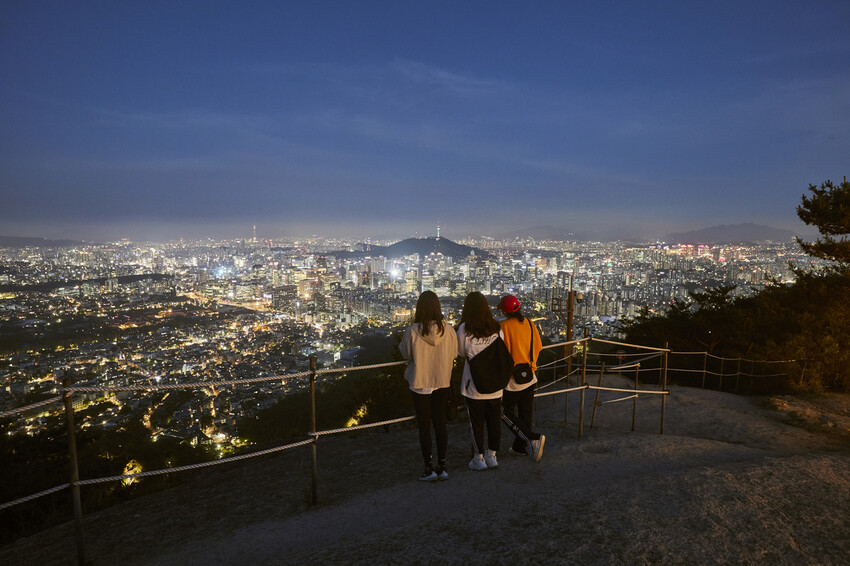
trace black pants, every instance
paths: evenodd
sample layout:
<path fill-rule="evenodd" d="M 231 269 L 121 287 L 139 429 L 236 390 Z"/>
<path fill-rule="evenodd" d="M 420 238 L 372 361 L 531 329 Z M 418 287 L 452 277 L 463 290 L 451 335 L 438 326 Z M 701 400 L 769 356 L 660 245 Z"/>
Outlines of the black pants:
<path fill-rule="evenodd" d="M 418 423 L 421 452 L 426 466 L 431 465 L 432 455 L 431 426 L 433 426 L 436 439 L 438 458 L 438 466 L 445 466 L 448 439 L 447 430 L 446 409 L 450 388 L 435 389 L 430 395 L 424 395 L 412 392 L 413 402 Z"/>
<path fill-rule="evenodd" d="M 494 399 L 484 400 L 465 398 L 469 419 L 469 427 L 472 445 L 474 454 L 484 454 L 484 429 L 486 423 L 487 435 L 487 446 L 490 450 L 498 451 L 500 447 L 501 433 L 501 399 Z"/>
<path fill-rule="evenodd" d="M 530 386 L 520 391 L 514 391 L 504 390 L 502 400 L 503 421 L 515 435 L 512 448 L 518 452 L 525 452 L 530 451 L 530 441 L 539 439 L 540 435 L 532 430 L 533 416 L 534 386 Z"/>

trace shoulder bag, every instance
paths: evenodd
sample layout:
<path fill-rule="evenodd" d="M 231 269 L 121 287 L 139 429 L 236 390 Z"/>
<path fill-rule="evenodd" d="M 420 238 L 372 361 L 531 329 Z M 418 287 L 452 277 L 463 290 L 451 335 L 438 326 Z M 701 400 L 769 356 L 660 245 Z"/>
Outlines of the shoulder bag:
<path fill-rule="evenodd" d="M 533 378 L 534 374 L 533 373 L 531 363 L 522 363 L 514 366 L 512 370 L 512 374 L 514 381 L 518 384 L 524 384 L 530 382 Z M 533 352 L 534 328 L 530 319 L 526 318 L 528 321 L 530 327 L 531 339 L 529 355 L 529 360 L 533 360 Z"/>
<path fill-rule="evenodd" d="M 497 339 L 473 357 L 467 359 L 473 381 L 478 392 L 484 394 L 494 393 L 505 388 L 510 380 L 513 367 L 513 359 L 506 345 L 499 335 Z"/>

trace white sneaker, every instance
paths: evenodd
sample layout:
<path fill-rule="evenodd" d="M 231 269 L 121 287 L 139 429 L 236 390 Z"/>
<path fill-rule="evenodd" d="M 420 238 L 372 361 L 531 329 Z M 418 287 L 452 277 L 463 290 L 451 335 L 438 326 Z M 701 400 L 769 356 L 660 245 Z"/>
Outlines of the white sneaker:
<path fill-rule="evenodd" d="M 438 480 L 438 475 L 432 468 L 428 467 L 424 471 L 419 478 L 420 481 L 432 482 Z"/>
<path fill-rule="evenodd" d="M 499 466 L 496 455 L 495 451 L 489 449 L 485 451 L 484 458 L 485 463 L 488 468 L 496 468 Z"/>
<path fill-rule="evenodd" d="M 543 448 L 545 441 L 545 435 L 540 435 L 539 439 L 531 441 L 532 450 L 531 454 L 535 462 L 539 462 L 542 457 Z"/>
<path fill-rule="evenodd" d="M 487 469 L 487 465 L 482 454 L 476 454 L 472 459 L 469 464 L 469 468 L 472 470 L 481 471 Z"/>

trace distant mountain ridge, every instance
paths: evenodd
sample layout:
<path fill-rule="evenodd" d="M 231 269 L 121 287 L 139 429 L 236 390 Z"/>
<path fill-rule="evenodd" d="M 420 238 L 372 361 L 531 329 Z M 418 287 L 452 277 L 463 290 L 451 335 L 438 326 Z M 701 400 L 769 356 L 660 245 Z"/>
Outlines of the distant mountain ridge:
<path fill-rule="evenodd" d="M 439 253 L 445 256 L 460 259 L 473 255 L 485 257 L 489 257 L 489 253 L 479 249 L 456 243 L 444 237 L 428 237 L 426 238 L 411 238 L 400 241 L 388 246 L 381 246 L 364 243 L 359 244 L 361 250 L 349 251 L 330 252 L 326 254 L 341 257 L 361 257 L 369 255 L 376 256 L 383 256 L 389 258 L 394 258 L 417 254 L 425 256 L 435 253 Z"/>
<path fill-rule="evenodd" d="M 85 242 L 70 240 L 51 240 L 44 238 L 30 237 L 0 236 L 0 247 L 20 248 L 29 247 L 75 247 L 87 244 Z"/>
<path fill-rule="evenodd" d="M 547 225 L 545 226 L 536 226 L 515 231 L 496 235 L 495 238 L 500 240 L 517 239 L 552 240 L 553 241 L 581 241 L 587 238 L 583 236 L 564 229 Z"/>
<path fill-rule="evenodd" d="M 672 233 L 667 235 L 665 241 L 672 243 L 704 243 L 709 244 L 724 243 L 754 242 L 767 240 L 788 242 L 796 235 L 793 231 L 748 223 L 732 225 L 723 225 L 687 232 Z"/>

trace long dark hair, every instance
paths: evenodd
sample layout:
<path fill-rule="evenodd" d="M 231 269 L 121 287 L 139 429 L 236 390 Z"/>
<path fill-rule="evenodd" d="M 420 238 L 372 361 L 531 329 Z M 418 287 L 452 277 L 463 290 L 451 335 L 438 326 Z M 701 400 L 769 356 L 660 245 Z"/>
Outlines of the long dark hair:
<path fill-rule="evenodd" d="M 515 311 L 510 313 L 504 313 L 505 317 L 508 318 L 516 318 L 521 323 L 523 323 L 525 319 L 523 315 L 521 313 L 520 308 Z"/>
<path fill-rule="evenodd" d="M 468 294 L 464 301 L 460 323 L 465 325 L 465 333 L 476 338 L 486 338 L 500 331 L 500 326 L 493 316 L 491 309 L 484 295 L 479 292 L 475 291 Z"/>
<path fill-rule="evenodd" d="M 438 296 L 432 291 L 426 290 L 421 293 L 417 302 L 413 322 L 421 324 L 421 335 L 426 336 L 430 333 L 431 323 L 436 323 L 439 329 L 440 336 L 444 333 L 444 326 L 442 323 L 444 317 L 441 311 L 441 305 Z"/>

